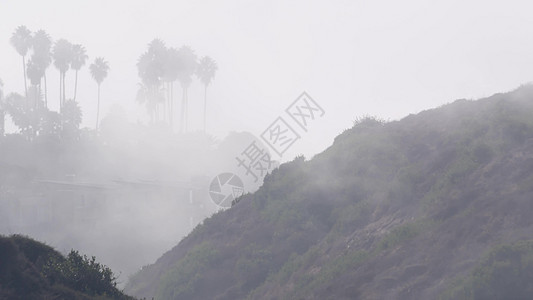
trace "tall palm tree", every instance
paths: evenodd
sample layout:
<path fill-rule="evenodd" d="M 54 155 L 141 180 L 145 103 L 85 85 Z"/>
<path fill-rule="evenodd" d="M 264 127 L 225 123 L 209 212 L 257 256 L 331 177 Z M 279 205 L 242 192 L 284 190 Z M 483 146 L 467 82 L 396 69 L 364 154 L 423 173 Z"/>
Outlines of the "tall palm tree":
<path fill-rule="evenodd" d="M 33 54 L 31 60 L 35 63 L 39 64 L 39 68 L 43 70 L 42 75 L 44 79 L 44 90 L 45 107 L 47 107 L 47 91 L 46 70 L 50 65 L 52 60 L 51 53 L 52 40 L 48 34 L 43 30 L 38 30 L 34 35 L 32 40 Z"/>
<path fill-rule="evenodd" d="M 178 50 L 178 54 L 180 62 L 180 66 L 178 74 L 178 79 L 182 87 L 183 92 L 182 103 L 181 118 L 181 122 L 180 131 L 187 131 L 188 115 L 188 89 L 192 81 L 192 76 L 195 72 L 197 65 L 197 58 L 193 50 L 188 46 L 183 46 Z"/>
<path fill-rule="evenodd" d="M 10 39 L 11 43 L 18 53 L 18 54 L 22 56 L 23 67 L 24 79 L 25 94 L 27 94 L 26 68 L 26 64 L 25 59 L 27 53 L 31 45 L 31 31 L 26 28 L 25 26 L 21 25 L 16 28 Z"/>
<path fill-rule="evenodd" d="M 72 55 L 73 53 L 71 64 L 71 68 L 76 71 L 75 72 L 75 84 L 74 95 L 73 100 L 75 101 L 76 100 L 77 88 L 78 76 L 78 72 L 85 64 L 88 57 L 86 54 L 86 50 L 85 49 L 82 45 L 76 44 L 72 46 Z"/>
<path fill-rule="evenodd" d="M 152 121 L 159 122 L 159 117 L 158 108 L 159 104 L 164 103 L 164 97 L 160 97 L 161 93 L 161 85 L 164 80 L 165 75 L 167 69 L 166 64 L 167 49 L 163 41 L 159 39 L 154 39 L 148 46 L 148 51 L 142 54 L 137 62 L 138 74 L 141 79 L 141 88 L 138 93 L 138 100 L 143 100 L 148 101 L 147 105 Z"/>
<path fill-rule="evenodd" d="M 32 56 L 32 59 L 29 60 L 27 66 L 27 75 L 30 80 L 31 86 L 28 93 L 27 98 L 34 100 L 33 104 L 35 109 L 39 103 L 41 99 L 41 79 L 44 75 L 43 63 L 39 62 L 40 58 L 39 56 Z M 30 96 L 31 93 L 31 98 Z"/>
<path fill-rule="evenodd" d="M 136 96 L 136 100 L 141 103 L 145 104 L 152 124 L 156 119 L 157 112 L 156 107 L 159 103 L 164 102 L 164 93 L 163 89 L 159 86 L 148 86 L 142 83 L 139 84 L 139 89 Z"/>
<path fill-rule="evenodd" d="M 60 111 L 62 107 L 65 100 L 65 75 L 68 70 L 72 60 L 73 54 L 72 47 L 71 43 L 64 39 L 59 39 L 54 45 L 53 51 L 54 65 L 60 72 Z"/>
<path fill-rule="evenodd" d="M 163 41 L 159 39 L 154 39 L 148 46 L 148 51 L 142 54 L 139 59 L 137 63 L 138 70 L 138 74 L 144 84 L 149 85 L 160 85 L 164 75 L 165 71 L 165 58 L 167 51 L 167 49 Z"/>
<path fill-rule="evenodd" d="M 27 76 L 30 80 L 30 84 L 35 86 L 39 86 L 40 82 L 40 80 L 43 74 L 43 69 L 42 71 L 41 65 L 38 61 L 38 59 L 33 59 L 33 58 L 29 60 L 28 59 L 27 68 Z"/>
<path fill-rule="evenodd" d="M 173 91 L 174 87 L 174 83 L 178 78 L 180 66 L 180 58 L 178 50 L 172 47 L 167 50 L 166 61 L 164 73 L 164 79 L 167 84 L 167 89 L 169 112 L 169 122 L 172 129 L 173 126 L 174 108 Z"/>
<path fill-rule="evenodd" d="M 96 82 L 98 86 L 98 94 L 97 111 L 96 126 L 96 130 L 98 130 L 99 117 L 100 101 L 100 88 L 101 84 L 103 81 L 107 76 L 109 69 L 109 64 L 101 57 L 97 57 L 94 62 L 90 66 L 90 71 L 93 78 Z"/>
<path fill-rule="evenodd" d="M 204 56 L 200 61 L 196 73 L 197 76 L 204 85 L 204 133 L 206 130 L 206 112 L 207 92 L 207 88 L 213 79 L 218 68 L 217 64 L 213 59 L 208 56 Z"/>

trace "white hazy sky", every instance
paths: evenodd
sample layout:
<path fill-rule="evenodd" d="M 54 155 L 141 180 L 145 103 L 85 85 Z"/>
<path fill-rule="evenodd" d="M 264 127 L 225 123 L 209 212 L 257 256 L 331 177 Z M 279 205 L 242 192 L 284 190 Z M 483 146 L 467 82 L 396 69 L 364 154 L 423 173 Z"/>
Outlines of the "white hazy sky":
<path fill-rule="evenodd" d="M 397 1 L 285 1 L 232 1 L 93 0 L 89 1 L 53 0 L 0 0 L 0 74 L 6 93 L 23 91 L 21 59 L 8 41 L 17 25 L 24 25 L 33 31 L 44 29 L 56 40 L 62 37 L 85 46 L 91 61 L 98 56 L 103 56 L 110 63 L 111 71 L 102 86 L 102 114 L 106 114 L 115 103 L 125 108 L 132 121 L 146 121 L 144 108 L 135 102 L 138 79 L 135 62 L 151 40 L 157 37 L 162 39 L 170 46 L 191 45 L 199 56 L 209 55 L 217 61 L 220 69 L 208 91 L 208 131 L 221 138 L 231 131 L 250 131 L 258 136 L 304 89 L 326 110 L 324 117 L 314 122 L 309 130 L 284 156 L 284 161 L 302 153 L 309 157 L 331 144 L 335 136 L 351 125 L 357 116 L 373 115 L 392 120 L 461 98 L 474 99 L 513 89 L 533 79 L 533 4 L 529 1 L 417 1 L 413 0 Z M 90 77 L 87 65 L 79 74 L 78 100 L 84 112 L 83 126 L 94 128 L 96 104 L 96 85 Z M 192 85 L 190 95 L 190 125 L 193 129 L 201 127 L 203 90 L 198 82 Z M 51 66 L 48 72 L 50 108 L 56 110 L 58 105 L 58 71 Z M 72 82 L 67 87 L 67 94 L 73 94 Z M 67 80 L 74 80 L 73 72 L 69 72 Z"/>

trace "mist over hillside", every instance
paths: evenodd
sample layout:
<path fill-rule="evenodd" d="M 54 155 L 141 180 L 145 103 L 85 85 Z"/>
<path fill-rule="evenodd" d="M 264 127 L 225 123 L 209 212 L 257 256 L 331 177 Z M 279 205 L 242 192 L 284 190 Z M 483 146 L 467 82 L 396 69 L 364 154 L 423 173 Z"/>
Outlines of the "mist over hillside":
<path fill-rule="evenodd" d="M 0 299 L 220 299 L 441 299 L 529 299 L 533 293 L 533 203 L 533 22 L 531 1 L 313 0 L 219 0 L 187 1 L 144 0 L 34 1 L 0 1 Z"/>
<path fill-rule="evenodd" d="M 133 296 L 164 299 L 439 299 L 502 299 L 502 295 L 519 299 L 530 292 L 532 246 L 533 148 L 533 86 L 527 85 L 514 91 L 475 101 L 461 100 L 392 122 L 384 122 L 374 118 L 361 118 L 355 125 L 338 136 L 331 147 L 309 160 L 300 157 L 279 167 L 266 177 L 264 185 L 255 193 L 243 196 L 238 204 L 207 219 L 175 247 L 129 280 L 125 291 Z"/>
<path fill-rule="evenodd" d="M 186 135 L 174 135 L 136 126 L 136 135 L 118 134 L 119 126 L 113 127 L 114 133 L 107 130 L 107 119 L 103 119 L 101 135 L 97 138 L 88 134 L 76 140 L 56 142 L 40 139 L 29 141 L 17 135 L 10 135 L 0 138 L 0 234 L 24 234 L 43 241 L 65 253 L 71 249 L 79 249 L 96 256 L 119 275 L 119 282 L 122 286 L 128 277 L 142 266 L 151 263 L 188 233 L 200 222 L 220 209 L 211 199 L 208 193 L 211 180 L 221 172 L 234 172 L 241 175 L 246 192 L 254 191 L 261 182 L 255 182 L 232 163 L 245 146 L 257 138 L 248 133 L 231 133 L 227 138 L 229 142 L 216 140 L 204 133 L 193 133 Z"/>

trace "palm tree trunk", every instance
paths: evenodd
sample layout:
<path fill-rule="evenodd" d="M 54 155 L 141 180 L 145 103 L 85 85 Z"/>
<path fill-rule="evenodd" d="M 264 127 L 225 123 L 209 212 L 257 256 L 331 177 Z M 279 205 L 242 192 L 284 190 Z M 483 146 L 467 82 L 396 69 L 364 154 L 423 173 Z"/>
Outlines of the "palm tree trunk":
<path fill-rule="evenodd" d="M 173 106 L 173 90 L 174 82 L 170 82 L 170 106 L 169 110 L 170 110 L 169 116 L 170 126 L 171 124 L 171 129 L 173 129 Z"/>
<path fill-rule="evenodd" d="M 26 98 L 27 96 L 27 86 L 26 71 L 25 60 L 25 56 L 22 56 L 23 66 L 24 81 L 25 93 Z"/>
<path fill-rule="evenodd" d="M 186 99 L 185 95 L 186 91 L 184 87 L 182 93 L 182 102 L 180 116 L 180 132 L 183 132 L 184 130 L 185 108 L 185 103 Z"/>
<path fill-rule="evenodd" d="M 75 75 L 75 85 L 74 96 L 73 100 L 75 101 L 76 100 L 77 90 L 78 73 L 78 70 L 76 70 Z"/>
<path fill-rule="evenodd" d="M 100 84 L 98 84 L 98 95 L 97 110 L 96 127 L 96 131 L 98 131 L 99 116 L 100 100 Z"/>
<path fill-rule="evenodd" d="M 45 102 L 45 107 L 48 108 L 47 105 L 47 83 L 46 76 L 46 72 L 45 70 L 44 77 L 44 92 L 45 90 L 44 94 Z"/>
<path fill-rule="evenodd" d="M 203 128 L 204 130 L 204 134 L 206 131 L 206 109 L 207 93 L 207 85 L 205 85 L 204 90 L 204 124 Z"/>
<path fill-rule="evenodd" d="M 185 92 L 185 100 L 184 117 L 184 129 L 186 133 L 188 130 L 188 94 L 187 87 L 184 92 Z"/>
<path fill-rule="evenodd" d="M 171 113 L 171 82 L 167 82 L 166 85 L 167 94 L 167 98 L 165 102 L 166 111 L 165 116 L 168 122 L 167 124 L 170 126 L 171 125 L 170 121 Z"/>
<path fill-rule="evenodd" d="M 65 82 L 66 72 L 64 72 L 63 75 L 63 92 L 62 90 L 63 96 L 63 104 L 65 103 L 66 99 L 66 95 L 65 90 L 66 90 L 65 86 Z"/>
<path fill-rule="evenodd" d="M 59 106 L 60 110 L 59 110 L 61 114 L 62 108 L 62 103 L 63 105 L 62 96 L 62 72 L 60 72 L 60 78 L 59 82 L 60 84 L 59 95 L 60 99 L 59 99 L 60 101 Z"/>
<path fill-rule="evenodd" d="M 154 103 L 155 119 L 155 123 L 158 124 L 160 120 L 159 112 L 159 105 L 158 100 L 156 96 L 157 90 L 155 86 L 151 89 L 153 90 L 154 100 L 153 99 Z"/>
<path fill-rule="evenodd" d="M 161 123 L 164 123 L 166 118 L 166 98 L 164 94 L 163 95 L 163 100 L 162 102 L 158 102 L 158 108 L 159 118 Z"/>

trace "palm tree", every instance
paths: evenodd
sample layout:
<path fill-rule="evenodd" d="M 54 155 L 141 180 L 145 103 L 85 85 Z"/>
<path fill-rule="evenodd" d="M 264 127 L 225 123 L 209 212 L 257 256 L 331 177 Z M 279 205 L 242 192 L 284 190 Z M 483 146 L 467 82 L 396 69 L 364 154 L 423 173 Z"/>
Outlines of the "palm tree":
<path fill-rule="evenodd" d="M 166 65 L 167 49 L 163 41 L 159 39 L 154 39 L 148 46 L 148 51 L 142 54 L 137 62 L 138 74 L 141 79 L 141 89 L 139 90 L 137 99 L 141 101 L 148 101 L 147 106 L 152 122 L 159 122 L 158 104 L 164 103 L 164 97 L 160 97 L 161 93 L 161 84 L 167 72 L 167 68 Z"/>
<path fill-rule="evenodd" d="M 44 79 L 44 90 L 45 107 L 47 107 L 47 91 L 46 70 L 50 65 L 52 60 L 51 56 L 51 52 L 52 40 L 48 34 L 44 30 L 40 30 L 35 33 L 33 37 L 32 42 L 33 51 L 32 60 L 39 65 L 39 68 L 43 70 L 42 75 Z"/>
<path fill-rule="evenodd" d="M 156 120 L 157 111 L 156 107 L 159 103 L 164 102 L 164 93 L 163 89 L 159 86 L 148 86 L 144 84 L 140 83 L 139 85 L 139 89 L 136 96 L 136 100 L 141 103 L 145 104 L 152 123 Z"/>
<path fill-rule="evenodd" d="M 217 64 L 213 59 L 208 56 L 204 56 L 200 61 L 196 73 L 197 76 L 204 85 L 204 133 L 206 130 L 206 110 L 207 92 L 207 88 L 213 79 L 218 68 Z"/>
<path fill-rule="evenodd" d="M 148 51 L 142 54 L 139 59 L 137 63 L 138 70 L 138 74 L 144 84 L 149 85 L 160 85 L 164 75 L 165 71 L 165 58 L 167 49 L 163 41 L 159 39 L 154 39 L 149 45 Z"/>
<path fill-rule="evenodd" d="M 25 26 L 21 25 L 16 28 L 10 39 L 11 43 L 18 53 L 18 54 L 22 56 L 23 67 L 24 79 L 25 94 L 27 94 L 26 68 L 25 58 L 28 51 L 31 45 L 31 31 L 26 28 Z"/>
<path fill-rule="evenodd" d="M 166 61 L 164 73 L 164 79 L 167 84 L 167 88 L 169 111 L 169 122 L 172 129 L 173 126 L 173 121 L 174 111 L 173 107 L 174 107 L 173 95 L 174 83 L 178 78 L 180 66 L 180 58 L 179 53 L 177 49 L 172 47 L 168 49 L 166 56 Z"/>
<path fill-rule="evenodd" d="M 30 84 L 35 86 L 39 86 L 43 71 L 40 66 L 39 62 L 35 59 L 30 59 L 27 64 L 27 76 L 30 80 Z"/>
<path fill-rule="evenodd" d="M 60 111 L 62 107 L 65 100 L 65 75 L 68 70 L 72 60 L 73 54 L 72 47 L 71 43 L 64 39 L 59 39 L 55 44 L 53 50 L 54 66 L 59 70 L 60 74 Z"/>
<path fill-rule="evenodd" d="M 76 71 L 75 74 L 75 84 L 74 95 L 73 99 L 75 102 L 76 98 L 77 90 L 78 72 L 85 64 L 88 57 L 86 54 L 86 50 L 85 49 L 82 45 L 77 44 L 72 46 L 72 55 L 73 53 L 71 64 L 71 68 Z"/>
<path fill-rule="evenodd" d="M 94 63 L 90 65 L 90 71 L 93 78 L 96 82 L 98 86 L 98 94 L 97 111 L 96 126 L 96 130 L 98 130 L 99 117 L 100 101 L 100 86 L 103 81 L 107 76 L 109 68 L 109 66 L 107 62 L 101 57 L 97 57 L 94 62 Z"/>
<path fill-rule="evenodd" d="M 180 67 L 178 73 L 178 79 L 182 87 L 183 93 L 182 103 L 181 118 L 181 122 L 180 131 L 187 131 L 188 115 L 187 111 L 188 109 L 188 89 L 192 81 L 192 76 L 195 72 L 197 65 L 197 58 L 193 50 L 188 46 L 183 46 L 178 50 L 178 54 L 180 62 Z"/>
<path fill-rule="evenodd" d="M 27 96 L 28 99 L 37 100 L 37 99 L 41 100 L 41 79 L 44 75 L 44 67 L 43 63 L 39 61 L 41 57 L 37 56 L 32 56 L 32 59 L 29 60 L 27 66 L 27 75 L 30 80 L 31 86 Z M 39 101 L 33 101 L 34 107 L 36 107 L 39 103 Z M 38 95 L 38 98 L 34 97 Z M 29 95 L 32 94 L 32 97 Z"/>

